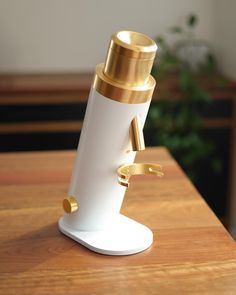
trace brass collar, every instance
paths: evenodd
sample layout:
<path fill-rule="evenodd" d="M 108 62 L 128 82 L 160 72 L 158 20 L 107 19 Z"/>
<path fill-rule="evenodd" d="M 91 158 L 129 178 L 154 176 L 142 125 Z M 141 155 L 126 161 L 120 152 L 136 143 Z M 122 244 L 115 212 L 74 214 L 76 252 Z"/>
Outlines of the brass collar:
<path fill-rule="evenodd" d="M 140 33 L 129 31 L 121 31 L 112 35 L 105 64 L 101 64 L 96 67 L 96 71 L 93 86 L 99 93 L 111 99 L 125 103 L 142 103 L 151 99 L 155 86 L 155 79 L 150 75 L 157 48 L 157 46 L 153 40 L 146 36 Z"/>

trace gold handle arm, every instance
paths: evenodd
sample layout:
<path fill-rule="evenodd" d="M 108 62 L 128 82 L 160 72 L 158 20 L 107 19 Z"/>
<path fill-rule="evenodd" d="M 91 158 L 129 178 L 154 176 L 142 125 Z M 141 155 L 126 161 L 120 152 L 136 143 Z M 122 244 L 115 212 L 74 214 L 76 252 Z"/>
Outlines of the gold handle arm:
<path fill-rule="evenodd" d="M 133 175 L 137 175 L 150 174 L 155 175 L 159 177 L 161 177 L 165 174 L 162 171 L 162 166 L 157 164 L 147 163 L 135 163 L 128 165 L 124 165 L 120 167 L 117 169 L 118 179 L 118 183 L 126 187 L 129 187 L 129 178 Z"/>
<path fill-rule="evenodd" d="M 130 137 L 133 151 L 138 151 L 145 150 L 145 146 L 143 132 L 141 125 L 141 122 L 140 117 L 138 114 L 132 121 L 130 127 Z"/>

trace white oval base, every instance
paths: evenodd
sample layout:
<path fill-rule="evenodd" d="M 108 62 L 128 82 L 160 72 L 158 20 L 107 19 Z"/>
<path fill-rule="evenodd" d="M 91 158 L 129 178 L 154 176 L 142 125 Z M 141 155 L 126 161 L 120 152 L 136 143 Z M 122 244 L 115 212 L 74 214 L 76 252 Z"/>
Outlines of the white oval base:
<path fill-rule="evenodd" d="M 119 214 L 117 220 L 112 226 L 105 230 L 99 231 L 81 231 L 71 228 L 63 222 L 63 217 L 60 218 L 59 223 L 59 228 L 62 233 L 71 238 L 91 250 L 102 254 L 111 255 L 128 255 L 137 253 L 145 250 L 150 247 L 153 241 L 153 234 L 151 230 L 145 226 L 123 215 Z"/>

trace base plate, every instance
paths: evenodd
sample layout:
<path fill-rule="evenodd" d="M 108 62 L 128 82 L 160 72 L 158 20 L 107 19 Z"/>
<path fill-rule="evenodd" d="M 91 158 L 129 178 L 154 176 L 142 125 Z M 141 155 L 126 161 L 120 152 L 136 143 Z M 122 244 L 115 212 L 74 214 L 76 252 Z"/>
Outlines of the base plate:
<path fill-rule="evenodd" d="M 145 250 L 151 246 L 153 239 L 153 234 L 151 230 L 145 226 L 123 215 L 119 214 L 117 219 L 114 225 L 105 230 L 99 231 L 82 231 L 70 228 L 67 224 L 65 224 L 62 217 L 60 218 L 59 223 L 59 227 L 60 231 L 69 237 L 73 239 L 79 243 L 93 251 L 103 254 L 110 255 L 128 255 L 137 253 Z"/>

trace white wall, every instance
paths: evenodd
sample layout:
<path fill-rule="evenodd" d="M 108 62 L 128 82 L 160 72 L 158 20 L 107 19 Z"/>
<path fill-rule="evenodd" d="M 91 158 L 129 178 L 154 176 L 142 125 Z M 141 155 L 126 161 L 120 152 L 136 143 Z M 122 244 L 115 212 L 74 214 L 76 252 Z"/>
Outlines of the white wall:
<path fill-rule="evenodd" d="M 76 71 L 89 71 L 94 69 L 95 64 L 103 62 L 111 33 L 123 29 L 140 31 L 154 37 L 158 34 L 165 32 L 167 28 L 175 24 L 183 24 L 186 16 L 191 12 L 197 13 L 201 19 L 197 29 L 198 37 L 214 41 L 214 13 L 213 8 L 214 0 L 121 0 L 117 1 L 111 0 L 85 0 L 0 0 L 0 72 L 34 72 L 57 71 L 71 72 Z"/>
<path fill-rule="evenodd" d="M 215 43 L 217 50 L 217 55 L 219 62 L 221 71 L 227 76 L 236 80 L 236 34 L 235 30 L 236 26 L 236 20 L 235 16 L 236 8 L 236 0 L 216 0 L 216 15 L 215 13 L 216 25 Z M 234 155 L 232 164 L 231 183 L 232 181 L 231 195 L 230 214 L 231 212 L 230 220 L 231 222 L 230 227 L 231 233 L 236 240 L 236 130 L 234 127 L 234 134 L 232 134 L 232 140 L 231 145 L 234 150 Z M 235 102 L 234 111 L 234 124 L 236 124 L 236 104 Z"/>
<path fill-rule="evenodd" d="M 236 0 L 215 0 L 215 32 L 214 37 L 215 41 L 215 45 L 217 52 L 217 56 L 220 66 L 220 68 L 225 75 L 232 78 L 236 80 L 236 34 L 235 30 L 236 26 L 236 20 L 235 16 L 236 10 Z"/>

